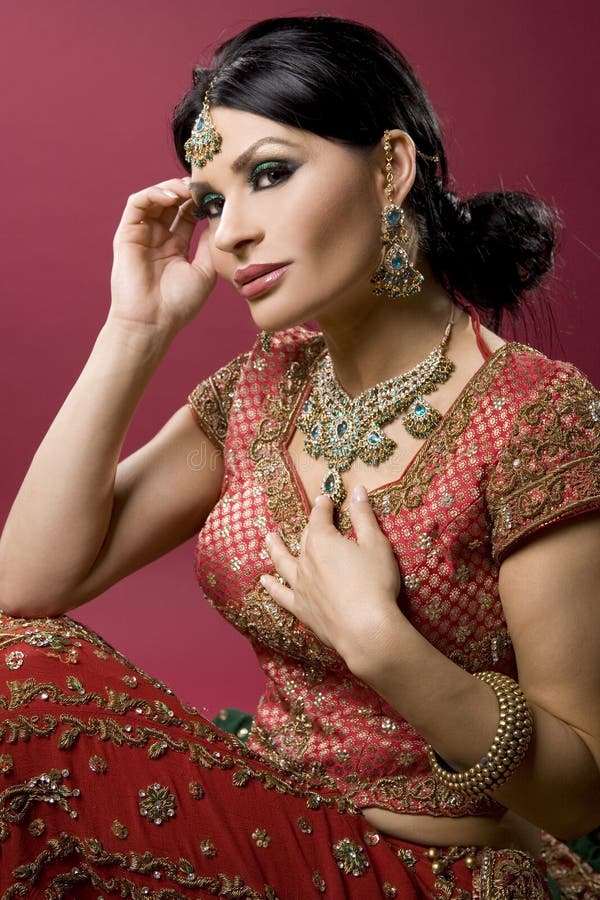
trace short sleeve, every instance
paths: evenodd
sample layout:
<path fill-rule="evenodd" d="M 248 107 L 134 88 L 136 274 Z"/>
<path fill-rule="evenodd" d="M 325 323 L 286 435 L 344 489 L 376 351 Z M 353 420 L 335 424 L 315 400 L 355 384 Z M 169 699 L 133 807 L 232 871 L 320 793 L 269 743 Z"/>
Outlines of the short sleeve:
<path fill-rule="evenodd" d="M 578 370 L 569 364 L 547 361 L 551 367 L 532 397 L 523 403 L 514 418 L 510 435 L 489 471 L 486 487 L 486 499 L 492 527 L 492 547 L 494 558 L 499 562 L 526 540 L 545 527 L 583 513 L 600 509 L 600 394 Z"/>
<path fill-rule="evenodd" d="M 213 442 L 222 450 L 227 432 L 229 414 L 242 368 L 250 353 L 244 353 L 234 359 L 195 387 L 188 398 L 188 402 L 196 416 L 198 423 Z"/>

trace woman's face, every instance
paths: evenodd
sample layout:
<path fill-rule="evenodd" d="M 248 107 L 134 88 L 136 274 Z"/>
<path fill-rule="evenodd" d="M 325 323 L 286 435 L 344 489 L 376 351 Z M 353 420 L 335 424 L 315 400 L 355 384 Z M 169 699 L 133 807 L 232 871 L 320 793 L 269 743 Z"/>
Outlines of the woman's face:
<path fill-rule="evenodd" d="M 255 322 L 262 329 L 273 331 L 311 320 L 329 321 L 375 302 L 369 281 L 381 258 L 380 213 L 383 205 L 382 172 L 371 152 L 350 149 L 307 132 L 246 112 L 216 106 L 211 112 L 215 127 L 222 136 L 222 151 L 202 169 L 193 169 L 191 188 L 199 216 L 208 218 L 210 252 L 218 274 L 237 288 L 248 303 Z M 257 277 L 256 270 L 242 271 L 253 266 L 273 267 L 273 272 Z"/>

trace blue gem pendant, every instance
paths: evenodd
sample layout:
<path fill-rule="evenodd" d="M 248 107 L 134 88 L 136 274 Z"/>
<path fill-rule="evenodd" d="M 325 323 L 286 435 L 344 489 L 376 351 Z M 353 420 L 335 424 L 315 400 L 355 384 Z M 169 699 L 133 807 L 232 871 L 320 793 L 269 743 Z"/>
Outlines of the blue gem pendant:
<path fill-rule="evenodd" d="M 331 469 L 322 481 L 321 489 L 321 493 L 330 497 L 336 509 L 340 507 L 347 495 L 347 493 L 343 485 L 341 476 L 338 471 Z"/>
<path fill-rule="evenodd" d="M 419 396 L 414 401 L 407 412 L 402 418 L 402 422 L 407 432 L 412 436 L 418 439 L 423 439 L 428 437 L 442 419 L 442 415 L 425 400 Z"/>

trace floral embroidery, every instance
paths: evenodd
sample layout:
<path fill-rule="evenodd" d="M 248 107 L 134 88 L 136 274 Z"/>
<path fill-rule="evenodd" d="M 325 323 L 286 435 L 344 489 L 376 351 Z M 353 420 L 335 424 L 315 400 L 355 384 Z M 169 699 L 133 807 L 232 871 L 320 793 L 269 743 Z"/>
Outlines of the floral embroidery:
<path fill-rule="evenodd" d="M 12 670 L 16 670 L 20 668 L 23 664 L 25 656 L 23 652 L 14 650 L 6 655 L 5 662 L 7 667 Z"/>
<path fill-rule="evenodd" d="M 267 848 L 271 842 L 271 838 L 267 832 L 264 828 L 257 828 L 251 835 L 257 846 L 261 848 Z"/>
<path fill-rule="evenodd" d="M 324 879 L 318 871 L 314 871 L 312 875 L 312 880 L 315 887 L 319 893 L 325 893 L 327 889 L 326 883 Z"/>
<path fill-rule="evenodd" d="M 474 871 L 473 880 L 474 893 L 482 900 L 495 900 L 499 897 L 508 900 L 520 900 L 525 897 L 529 900 L 545 900 L 547 894 L 541 870 L 532 857 L 523 851 L 513 850 L 495 850 L 487 848 L 482 851 L 480 868 Z"/>
<path fill-rule="evenodd" d="M 107 764 L 103 757 L 97 754 L 95 754 L 89 757 L 89 766 L 91 770 L 97 774 L 104 774 L 107 770 Z"/>
<path fill-rule="evenodd" d="M 491 515 L 494 523 L 493 539 L 495 555 L 501 559 L 507 549 L 525 536 L 566 513 L 598 506 L 600 496 L 600 428 L 590 411 L 592 403 L 597 402 L 598 392 L 585 380 L 566 369 L 555 377 L 551 387 L 539 393 L 536 399 L 522 407 L 512 429 L 512 440 L 501 453 L 497 464 L 490 478 L 487 495 Z"/>
<path fill-rule="evenodd" d="M 44 821 L 40 818 L 36 818 L 31 821 L 28 826 L 28 832 L 33 836 L 40 837 L 44 832 L 46 827 Z"/>
<path fill-rule="evenodd" d="M 41 802 L 51 804 L 61 809 L 71 818 L 78 818 L 78 812 L 71 807 L 69 803 L 70 798 L 79 798 L 80 792 L 77 788 L 71 789 L 62 781 L 70 776 L 69 769 L 51 769 L 49 773 L 45 773 L 31 778 L 26 782 L 12 785 L 0 792 L 0 841 L 7 839 L 10 833 L 10 825 L 18 824 L 23 821 L 33 804 Z"/>
<path fill-rule="evenodd" d="M 210 895 L 237 900 L 264 900 L 263 895 L 246 885 L 244 879 L 237 875 L 198 876 L 189 860 L 180 859 L 177 863 L 166 857 L 157 857 L 150 852 L 140 853 L 132 851 L 125 853 L 112 853 L 107 851 L 100 840 L 96 838 L 82 839 L 63 832 L 59 838 L 48 841 L 46 848 L 33 862 L 19 866 L 12 874 L 17 881 L 3 893 L 3 900 L 12 900 L 23 895 L 24 885 L 38 882 L 44 869 L 51 866 L 55 859 L 65 859 L 72 855 L 76 862 L 70 872 L 62 874 L 51 880 L 46 889 L 47 896 L 54 896 L 52 888 L 60 889 L 64 897 L 66 888 L 88 883 L 95 888 L 133 900 L 174 900 L 179 894 L 171 890 L 151 891 L 147 888 L 142 888 L 127 877 L 112 877 L 105 881 L 97 871 L 103 866 L 118 866 L 128 873 L 132 872 L 156 878 L 156 873 L 181 887 L 198 888 Z"/>
<path fill-rule="evenodd" d="M 356 876 L 363 875 L 369 865 L 364 849 L 354 841 L 348 838 L 344 838 L 333 845 L 333 855 L 339 868 L 346 874 Z"/>
<path fill-rule="evenodd" d="M 297 817 L 297 824 L 300 831 L 305 834 L 309 835 L 313 833 L 313 827 L 307 819 L 303 817 Z"/>
<path fill-rule="evenodd" d="M 205 795 L 203 787 L 199 783 L 195 781 L 190 781 L 188 787 L 189 792 L 191 796 L 195 799 L 203 799 Z"/>
<path fill-rule="evenodd" d="M 0 774 L 5 775 L 10 774 L 13 770 L 14 766 L 14 762 L 13 757 L 9 754 L 0 754 Z"/>
<path fill-rule="evenodd" d="M 156 825 L 160 825 L 176 814 L 176 801 L 174 795 L 165 787 L 157 783 L 150 785 L 144 790 L 139 791 L 140 802 L 139 805 L 140 814 Z"/>
<path fill-rule="evenodd" d="M 114 835 L 121 840 L 125 840 L 128 836 L 129 832 L 126 826 L 124 825 L 115 818 L 111 826 L 111 830 Z"/>
<path fill-rule="evenodd" d="M 217 856 L 217 851 L 212 841 L 208 839 L 205 839 L 200 842 L 200 849 L 203 854 L 204 855 L 210 858 Z"/>

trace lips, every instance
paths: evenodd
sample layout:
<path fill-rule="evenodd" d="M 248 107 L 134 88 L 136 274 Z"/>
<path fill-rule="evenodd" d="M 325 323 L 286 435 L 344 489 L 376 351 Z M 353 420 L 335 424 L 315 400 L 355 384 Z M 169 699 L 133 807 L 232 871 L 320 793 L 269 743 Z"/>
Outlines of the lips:
<path fill-rule="evenodd" d="M 238 286 L 242 286 L 264 275 L 288 265 L 288 262 L 280 262 L 260 265 L 253 265 L 236 270 L 234 274 L 234 280 Z"/>

